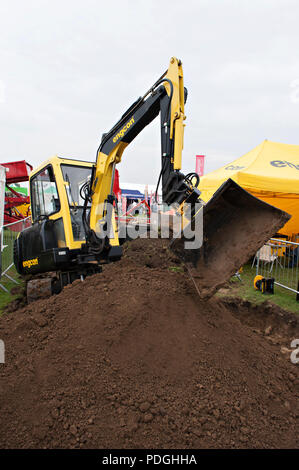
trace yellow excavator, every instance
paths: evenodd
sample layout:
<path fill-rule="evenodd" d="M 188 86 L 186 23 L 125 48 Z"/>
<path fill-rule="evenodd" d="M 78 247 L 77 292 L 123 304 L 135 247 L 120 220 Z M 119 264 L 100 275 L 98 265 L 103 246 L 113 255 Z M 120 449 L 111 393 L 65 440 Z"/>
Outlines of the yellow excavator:
<path fill-rule="evenodd" d="M 161 120 L 161 168 L 158 185 L 162 182 L 162 202 L 175 208 L 176 212 L 183 220 L 181 227 L 196 227 L 192 237 L 202 240 L 187 249 L 185 231 L 174 236 L 171 241 L 171 249 L 183 260 L 201 292 L 219 286 L 239 268 L 265 242 L 290 218 L 287 214 L 255 198 L 245 191 L 232 180 L 227 180 L 218 190 L 206 205 L 201 201 L 197 175 L 193 173 L 185 175 L 181 172 L 185 111 L 187 92 L 183 82 L 182 62 L 173 56 L 167 70 L 144 95 L 136 100 L 109 131 L 103 135 L 94 163 L 54 157 L 44 163 L 30 174 L 30 189 L 32 226 L 21 232 L 14 245 L 14 261 L 17 271 L 21 274 L 57 273 L 47 279 L 52 293 L 59 293 L 64 286 L 78 279 L 101 271 L 103 263 L 119 260 L 123 253 L 116 220 L 116 207 L 113 186 L 116 165 L 120 162 L 124 151 L 140 132 L 160 114 Z"/>

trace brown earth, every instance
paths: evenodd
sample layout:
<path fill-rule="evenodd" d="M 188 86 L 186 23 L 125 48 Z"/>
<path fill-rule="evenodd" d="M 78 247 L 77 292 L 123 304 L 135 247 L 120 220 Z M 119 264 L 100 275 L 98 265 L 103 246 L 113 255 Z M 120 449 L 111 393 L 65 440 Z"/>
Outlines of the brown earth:
<path fill-rule="evenodd" d="M 90 277 L 83 283 L 76 281 L 59 295 L 33 303 L 15 312 L 5 314 L 0 320 L 0 338 L 4 340 L 6 349 L 6 364 L 0 364 L 0 448 L 34 447 L 43 448 L 139 448 L 298 447 L 298 366 L 290 362 L 290 341 L 299 337 L 298 321 L 295 315 L 286 313 L 266 302 L 258 308 L 236 299 L 201 301 L 188 274 L 160 240 L 137 240 L 129 245 L 121 261 L 105 267 L 103 273 Z"/>

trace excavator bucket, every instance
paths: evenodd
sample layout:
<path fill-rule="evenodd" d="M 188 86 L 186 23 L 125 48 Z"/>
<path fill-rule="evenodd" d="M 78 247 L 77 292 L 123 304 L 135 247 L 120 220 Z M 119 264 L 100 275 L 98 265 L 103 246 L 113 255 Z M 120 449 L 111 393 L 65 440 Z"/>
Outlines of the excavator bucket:
<path fill-rule="evenodd" d="M 246 263 L 257 251 L 267 241 L 289 220 L 290 215 L 256 198 L 242 188 L 229 178 L 217 191 L 214 195 L 202 209 L 203 214 L 197 213 L 194 217 L 201 217 L 202 224 L 192 224 L 203 228 L 203 242 L 201 248 L 191 249 L 185 249 L 185 242 L 189 241 L 184 235 L 180 238 L 174 238 L 170 245 L 171 250 L 184 262 L 187 269 L 195 284 L 197 291 L 202 298 L 209 297 Z"/>

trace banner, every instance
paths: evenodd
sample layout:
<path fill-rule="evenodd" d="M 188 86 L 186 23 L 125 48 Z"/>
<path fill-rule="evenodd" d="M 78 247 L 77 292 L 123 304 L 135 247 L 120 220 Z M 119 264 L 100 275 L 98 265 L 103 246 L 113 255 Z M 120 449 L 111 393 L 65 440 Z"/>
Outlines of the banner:
<path fill-rule="evenodd" d="M 204 172 L 204 163 L 205 155 L 196 155 L 196 167 L 195 171 L 199 176 L 203 176 Z"/>

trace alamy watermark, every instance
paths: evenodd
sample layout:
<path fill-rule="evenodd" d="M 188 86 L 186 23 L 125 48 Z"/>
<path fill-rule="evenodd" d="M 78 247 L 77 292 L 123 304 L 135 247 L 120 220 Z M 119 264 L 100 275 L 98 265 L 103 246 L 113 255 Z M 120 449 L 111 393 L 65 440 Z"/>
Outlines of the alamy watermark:
<path fill-rule="evenodd" d="M 179 206 L 173 205 L 157 204 L 155 210 L 151 210 L 150 217 L 143 217 L 142 214 L 136 214 L 128 220 L 126 214 L 122 213 L 120 207 L 116 216 L 118 237 L 134 239 L 141 238 L 164 238 L 171 239 L 184 238 L 184 249 L 200 249 L 203 243 L 203 205 L 200 203 L 191 204 L 185 203 L 182 212 Z M 99 217 L 95 232 L 97 236 L 102 239 L 107 237 L 110 239 L 114 239 L 113 212 L 115 213 L 115 205 L 107 203 L 98 205 L 97 210 Z"/>
<path fill-rule="evenodd" d="M 3 340 L 0 340 L 0 364 L 3 363 L 5 363 L 5 345 Z"/>
<path fill-rule="evenodd" d="M 299 362 L 299 338 L 292 340 L 291 344 L 291 348 L 295 350 L 291 352 L 290 358 L 292 363 L 294 364 L 298 364 Z"/>

